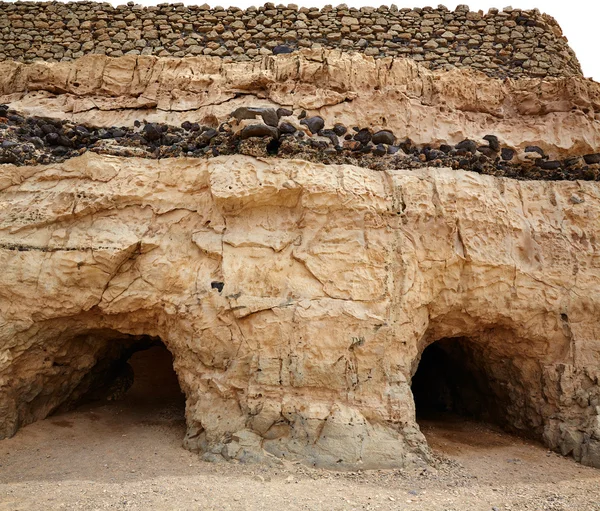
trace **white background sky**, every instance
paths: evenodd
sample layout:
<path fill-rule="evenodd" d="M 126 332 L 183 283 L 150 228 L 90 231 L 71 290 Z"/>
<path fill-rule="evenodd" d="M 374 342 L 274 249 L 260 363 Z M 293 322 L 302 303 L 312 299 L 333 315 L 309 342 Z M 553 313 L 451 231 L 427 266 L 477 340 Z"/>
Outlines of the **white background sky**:
<path fill-rule="evenodd" d="M 453 10 L 459 4 L 467 4 L 474 11 L 482 9 L 485 13 L 491 7 L 502 9 L 511 1 L 514 8 L 530 9 L 536 8 L 551 15 L 556 18 L 569 42 L 579 58 L 585 76 L 600 81 L 600 20 L 600 0 L 506 0 L 502 3 L 487 0 L 464 0 L 460 2 L 441 2 L 437 0 L 426 2 L 419 0 L 393 0 L 399 8 L 406 7 L 423 7 L 428 5 L 434 7 L 441 3 Z M 313 7 L 321 7 L 327 4 L 337 5 L 341 3 L 345 3 L 352 7 L 389 5 L 393 2 L 384 0 L 269 0 L 276 4 L 282 4 L 295 3 L 301 6 Z M 219 5 L 226 7 L 233 5 L 242 8 L 263 4 L 268 0 L 134 0 L 144 5 L 154 5 L 158 3 L 170 1 L 184 1 L 186 5 L 207 3 L 213 6 Z M 113 5 L 125 3 L 125 0 L 112 0 Z"/>

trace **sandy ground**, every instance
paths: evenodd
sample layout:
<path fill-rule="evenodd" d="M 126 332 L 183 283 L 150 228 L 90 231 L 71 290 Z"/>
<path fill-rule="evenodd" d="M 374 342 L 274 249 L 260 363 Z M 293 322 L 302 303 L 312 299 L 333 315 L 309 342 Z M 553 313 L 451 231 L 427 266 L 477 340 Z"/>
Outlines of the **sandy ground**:
<path fill-rule="evenodd" d="M 583 467 L 570 460 L 549 452 L 539 445 L 513 437 L 483 424 L 456 418 L 422 422 L 422 428 L 439 459 L 436 467 L 403 471 L 328 472 L 288 463 L 279 467 L 204 462 L 180 446 L 185 430 L 182 399 L 177 395 L 178 386 L 168 375 L 155 382 L 150 398 L 147 392 L 150 375 L 163 374 L 154 367 L 149 375 L 136 373 L 135 384 L 122 401 L 86 405 L 74 411 L 55 416 L 23 428 L 14 438 L 0 442 L 0 510 L 108 509 L 135 510 L 375 510 L 463 511 L 546 510 L 600 511 L 600 470 Z M 153 351 L 136 354 L 132 365 L 153 366 L 148 363 Z"/>

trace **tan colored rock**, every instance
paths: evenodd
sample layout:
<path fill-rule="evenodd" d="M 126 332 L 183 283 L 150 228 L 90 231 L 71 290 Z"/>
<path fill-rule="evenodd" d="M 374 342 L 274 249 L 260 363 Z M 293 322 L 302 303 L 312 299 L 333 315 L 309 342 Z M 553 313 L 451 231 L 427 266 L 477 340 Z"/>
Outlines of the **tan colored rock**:
<path fill-rule="evenodd" d="M 206 455 L 247 460 L 272 459 L 272 455 L 332 468 L 396 467 L 428 459 L 429 451 L 417 425 L 410 383 L 425 346 L 439 340 L 467 349 L 474 363 L 484 371 L 509 428 L 543 439 L 547 444 L 591 465 L 600 466 L 600 369 L 600 266 L 596 245 L 600 235 L 600 186 L 594 182 L 525 182 L 442 169 L 376 172 L 352 166 L 321 165 L 302 161 L 229 156 L 205 160 L 183 159 L 147 160 L 87 154 L 64 163 L 32 167 L 0 167 L 0 435 L 10 436 L 22 425 L 44 417 L 70 396 L 98 360 L 114 355 L 116 349 L 138 335 L 159 336 L 173 354 L 175 369 L 187 398 L 185 445 Z"/>

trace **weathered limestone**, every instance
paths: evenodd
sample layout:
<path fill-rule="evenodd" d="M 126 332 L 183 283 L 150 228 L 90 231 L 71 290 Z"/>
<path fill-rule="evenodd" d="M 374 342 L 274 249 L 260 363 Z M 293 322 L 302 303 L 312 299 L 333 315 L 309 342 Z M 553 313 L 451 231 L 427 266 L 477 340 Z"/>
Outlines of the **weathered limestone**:
<path fill-rule="evenodd" d="M 594 182 L 526 182 L 446 170 L 376 172 L 351 166 L 326 166 L 297 160 L 255 159 L 244 155 L 207 160 L 175 159 L 160 161 L 87 154 L 61 164 L 0 169 L 0 434 L 9 437 L 19 426 L 44 417 L 64 400 L 96 362 L 127 335 L 159 336 L 173 353 L 175 369 L 187 398 L 187 446 L 211 458 L 264 459 L 272 455 L 332 468 L 395 467 L 428 459 L 429 451 L 415 421 L 410 381 L 424 347 L 441 338 L 465 338 L 488 376 L 509 428 L 544 439 L 548 445 L 587 464 L 600 466 L 600 267 L 596 245 L 600 235 L 600 186 Z"/>
<path fill-rule="evenodd" d="M 600 86 L 595 82 L 578 77 L 544 80 L 540 79 L 496 80 L 471 71 L 432 72 L 407 59 L 372 59 L 363 55 L 321 50 L 307 50 L 299 53 L 265 57 L 261 61 L 229 63 L 215 57 L 169 58 L 130 56 L 115 58 L 87 56 L 73 62 L 21 64 L 11 61 L 0 62 L 0 101 L 28 114 L 64 118 L 99 126 L 131 126 L 140 119 L 177 125 L 184 121 L 210 123 L 226 120 L 237 107 L 288 107 L 297 115 L 303 110 L 323 118 L 327 127 L 336 124 L 391 130 L 399 140 L 407 137 L 421 145 L 455 144 L 465 139 L 480 140 L 489 133 L 497 136 L 502 145 L 522 152 L 528 145 L 538 146 L 554 159 L 575 155 L 595 153 L 600 146 Z"/>

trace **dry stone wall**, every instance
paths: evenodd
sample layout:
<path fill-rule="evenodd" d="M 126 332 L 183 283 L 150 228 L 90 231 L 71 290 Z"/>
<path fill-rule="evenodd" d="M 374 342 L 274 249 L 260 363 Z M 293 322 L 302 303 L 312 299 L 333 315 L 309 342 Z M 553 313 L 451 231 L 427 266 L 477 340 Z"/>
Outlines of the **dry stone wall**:
<path fill-rule="evenodd" d="M 171 4 L 143 7 L 132 2 L 116 7 L 107 3 L 85 2 L 68 3 L 48 2 L 0 2 L 0 58 L 28 62 L 36 60 L 63 61 L 75 59 L 87 54 L 103 54 L 115 57 L 125 55 L 150 55 L 181 57 L 193 55 L 217 56 L 230 61 L 243 61 L 305 48 L 328 48 L 351 52 L 360 52 L 373 57 L 409 57 L 432 69 L 442 69 L 454 66 L 474 68 L 494 77 L 551 77 L 581 75 L 580 65 L 556 21 L 538 10 L 492 9 L 487 13 L 470 11 L 464 4 L 451 11 L 442 6 L 431 8 L 366 7 L 358 9 L 343 5 L 321 9 L 271 4 L 247 9 Z"/>

